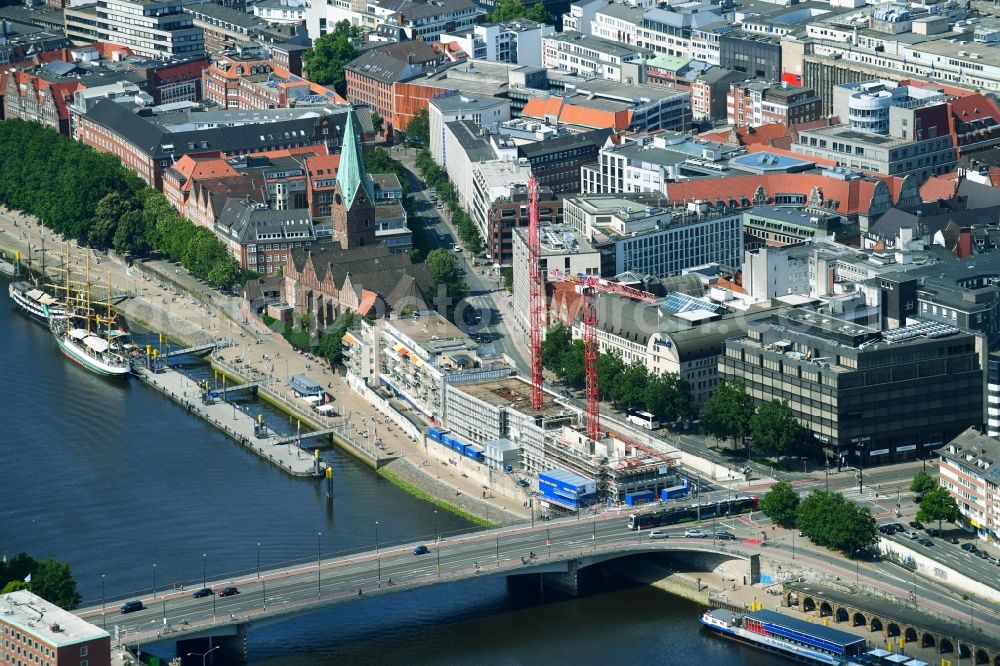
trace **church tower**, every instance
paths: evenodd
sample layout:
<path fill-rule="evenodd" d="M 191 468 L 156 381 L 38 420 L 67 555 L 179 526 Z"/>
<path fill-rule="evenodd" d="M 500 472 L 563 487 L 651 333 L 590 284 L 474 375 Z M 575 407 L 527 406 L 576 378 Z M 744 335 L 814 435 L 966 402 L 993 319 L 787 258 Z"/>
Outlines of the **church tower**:
<path fill-rule="evenodd" d="M 375 199 L 373 185 L 365 169 L 360 145 L 356 138 L 353 112 L 346 114 L 346 121 L 331 211 L 334 239 L 338 241 L 344 249 L 375 244 L 375 220 L 374 205 Z"/>

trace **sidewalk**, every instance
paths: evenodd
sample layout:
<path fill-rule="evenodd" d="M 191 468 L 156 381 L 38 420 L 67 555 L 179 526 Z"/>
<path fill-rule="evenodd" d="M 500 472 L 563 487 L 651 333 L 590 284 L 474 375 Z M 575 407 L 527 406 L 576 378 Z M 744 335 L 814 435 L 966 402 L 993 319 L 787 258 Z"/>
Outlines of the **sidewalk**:
<path fill-rule="evenodd" d="M 167 262 L 152 262 L 157 272 L 176 271 L 163 280 L 142 264 L 129 268 L 103 255 L 87 250 L 91 255 L 92 281 L 100 288 L 105 285 L 108 270 L 114 288 L 138 294 L 118 305 L 127 318 L 183 344 L 199 344 L 219 337 L 235 339 L 235 348 L 224 351 L 224 359 L 242 355 L 253 367 L 278 380 L 274 388 L 294 403 L 296 398 L 287 384 L 288 376 L 305 373 L 327 388 L 335 398 L 334 406 L 342 408 L 360 434 L 372 427 L 371 437 L 382 439 L 387 451 L 396 451 L 401 463 L 412 467 L 412 476 L 425 479 L 420 488 L 444 504 L 455 505 L 456 493 L 463 494 L 489 506 L 488 510 L 477 512 L 481 518 L 496 520 L 501 513 L 509 514 L 510 520 L 527 520 L 529 516 L 520 499 L 496 495 L 482 499 L 483 489 L 474 481 L 443 465 L 436 475 L 421 463 L 428 458 L 421 441 L 413 442 L 397 427 L 390 425 L 375 408 L 348 387 L 345 380 L 332 371 L 324 360 L 311 360 L 295 351 L 282 336 L 242 323 L 236 299 L 222 296 Z M 30 242 L 34 259 L 44 240 L 47 266 L 60 265 L 64 244 L 61 238 L 26 215 L 0 208 L 0 247 L 20 251 L 23 262 L 27 260 Z M 79 264 L 86 254 L 72 241 L 70 247 Z M 318 415 L 312 416 L 315 421 L 332 425 L 336 419 L 326 419 Z"/>

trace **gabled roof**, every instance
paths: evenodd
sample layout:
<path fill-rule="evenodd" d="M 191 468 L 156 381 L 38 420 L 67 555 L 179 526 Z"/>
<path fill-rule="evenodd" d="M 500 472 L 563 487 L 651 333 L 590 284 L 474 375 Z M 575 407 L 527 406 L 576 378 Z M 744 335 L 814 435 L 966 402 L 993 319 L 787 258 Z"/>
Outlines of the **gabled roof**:
<path fill-rule="evenodd" d="M 220 152 L 215 152 L 215 155 L 199 156 L 184 155 L 169 168 L 176 172 L 184 181 L 183 190 L 190 191 L 193 181 L 197 180 L 210 179 L 239 175 L 240 174 L 227 163 Z"/>
<path fill-rule="evenodd" d="M 665 193 L 670 203 L 681 203 L 694 200 L 712 201 L 745 198 L 752 201 L 758 187 L 762 187 L 770 199 L 779 193 L 798 193 L 809 197 L 814 187 L 818 188 L 824 201 L 837 201 L 836 211 L 846 215 L 869 212 L 877 187 L 887 187 L 881 180 L 869 178 L 843 180 L 813 173 L 780 173 L 691 180 L 677 183 L 670 183 L 665 186 Z"/>
<path fill-rule="evenodd" d="M 930 176 L 920 188 L 920 196 L 923 201 L 935 201 L 938 199 L 949 199 L 953 197 L 957 190 L 957 185 L 958 177 L 956 172 L 950 172 L 945 174 Z"/>
<path fill-rule="evenodd" d="M 346 123 L 339 167 L 337 171 L 337 184 L 344 201 L 344 209 L 351 209 L 359 191 L 362 190 L 368 196 L 368 202 L 373 204 L 375 200 L 373 188 L 365 170 L 360 146 L 356 139 L 353 118 L 353 114 L 350 114 Z"/>

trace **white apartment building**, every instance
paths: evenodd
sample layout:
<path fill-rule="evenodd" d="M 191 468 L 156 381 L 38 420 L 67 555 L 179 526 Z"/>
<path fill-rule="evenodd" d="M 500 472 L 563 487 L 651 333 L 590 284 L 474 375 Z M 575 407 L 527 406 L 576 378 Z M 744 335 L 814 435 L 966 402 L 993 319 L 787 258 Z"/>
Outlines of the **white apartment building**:
<path fill-rule="evenodd" d="M 637 41 L 637 32 L 645 10 L 624 4 L 614 3 L 605 6 L 598 10 L 591 22 L 590 34 L 595 37 L 626 45 L 635 45 Z"/>
<path fill-rule="evenodd" d="M 430 151 L 433 158 L 440 165 L 446 168 L 445 137 L 445 124 L 461 120 L 467 120 L 479 126 L 495 132 L 501 124 L 511 119 L 509 100 L 499 98 L 455 92 L 455 94 L 437 96 L 430 100 L 428 107 L 430 142 Z"/>
<path fill-rule="evenodd" d="M 477 60 L 533 66 L 541 66 L 542 38 L 555 33 L 555 27 L 526 19 L 519 19 L 500 24 L 486 24 L 476 25 L 468 32 L 449 32 L 439 36 L 442 43 L 456 42 L 468 56 Z"/>
<path fill-rule="evenodd" d="M 606 0 L 583 0 L 580 2 L 576 2 L 570 5 L 569 12 L 562 14 L 563 32 L 575 32 L 590 35 L 591 22 L 594 18 L 598 9 L 602 8 L 607 4 Z"/>
<path fill-rule="evenodd" d="M 490 227 L 490 206 L 499 198 L 508 198 L 517 187 L 525 188 L 532 174 L 531 168 L 526 159 L 487 162 L 472 165 L 472 206 L 468 211 L 488 245 L 491 238 Z"/>
<path fill-rule="evenodd" d="M 709 211 L 706 203 L 692 202 L 685 208 L 664 208 L 659 192 L 571 196 L 564 199 L 563 219 L 583 234 L 593 246 L 600 250 L 602 258 L 601 275 L 617 275 L 629 271 L 657 277 L 679 275 L 685 270 L 698 266 L 718 264 L 725 270 L 736 272 L 742 264 L 743 218 L 740 210 Z"/>
<path fill-rule="evenodd" d="M 630 63 L 634 63 L 648 56 L 650 52 L 645 49 L 620 44 L 595 37 L 574 33 L 561 33 L 542 38 L 543 57 L 542 66 L 583 76 L 607 79 L 620 82 L 625 80 L 623 69 Z"/>
<path fill-rule="evenodd" d="M 1000 440 L 981 434 L 974 428 L 970 428 L 936 451 L 940 460 L 939 470 L 940 474 L 939 482 L 954 498 L 966 525 L 975 532 L 978 537 L 994 543 L 1000 542 Z"/>
<path fill-rule="evenodd" d="M 253 14 L 272 24 L 283 25 L 297 25 L 306 21 L 309 5 L 309 0 L 260 0 L 253 5 Z"/>

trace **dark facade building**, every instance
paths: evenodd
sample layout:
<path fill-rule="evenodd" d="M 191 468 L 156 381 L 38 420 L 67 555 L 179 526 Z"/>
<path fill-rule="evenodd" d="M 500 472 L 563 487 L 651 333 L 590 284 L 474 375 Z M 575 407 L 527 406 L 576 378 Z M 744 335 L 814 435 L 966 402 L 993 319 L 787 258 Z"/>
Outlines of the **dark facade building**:
<path fill-rule="evenodd" d="M 528 188 L 519 186 L 511 189 L 510 196 L 495 199 L 490 206 L 487 227 L 488 231 L 486 241 L 487 251 L 496 264 L 510 265 L 513 258 L 513 229 L 519 227 L 527 227 L 529 223 L 528 200 Z M 539 186 L 538 200 L 539 218 L 540 225 L 558 224 L 562 222 L 563 212 L 563 203 L 560 197 L 555 195 L 548 186 Z"/>
<path fill-rule="evenodd" d="M 746 337 L 728 339 L 718 370 L 723 377 L 743 380 L 756 403 L 786 400 L 796 417 L 823 446 L 831 465 L 849 464 L 866 467 L 925 457 L 970 426 L 982 425 L 986 355 L 984 340 L 950 325 L 927 321 L 885 332 L 835 319 L 815 311 L 791 310 L 762 325 L 750 325 Z"/>
<path fill-rule="evenodd" d="M 762 35 L 742 33 L 724 34 L 720 39 L 720 63 L 721 67 L 742 73 L 748 78 L 755 78 L 773 81 L 781 81 L 781 47 L 778 39 Z"/>
<path fill-rule="evenodd" d="M 532 172 L 540 186 L 547 187 L 557 194 L 580 192 L 580 167 L 597 162 L 599 151 L 612 132 L 606 128 L 577 134 L 570 134 L 557 138 L 518 146 L 518 155 L 528 160 Z"/>

